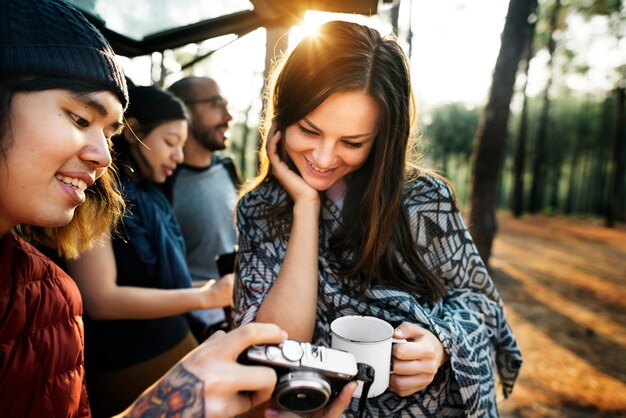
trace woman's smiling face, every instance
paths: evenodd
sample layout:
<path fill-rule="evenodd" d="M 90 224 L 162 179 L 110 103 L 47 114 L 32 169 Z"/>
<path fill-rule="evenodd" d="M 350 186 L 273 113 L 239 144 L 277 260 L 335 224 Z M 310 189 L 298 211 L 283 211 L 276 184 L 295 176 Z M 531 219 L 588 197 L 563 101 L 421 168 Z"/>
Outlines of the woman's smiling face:
<path fill-rule="evenodd" d="M 46 90 L 40 92 L 16 93 L 12 100 L 10 122 L 10 127 L 7 133 L 9 146 L 0 166 L 0 237 L 17 224 L 24 224 L 46 227 L 59 227 L 71 222 L 76 207 L 84 203 L 86 191 L 111 163 L 110 138 L 121 129 L 122 104 L 110 91 L 78 95 L 66 90 Z"/>
<path fill-rule="evenodd" d="M 379 109 L 373 98 L 361 91 L 347 91 L 333 94 L 303 119 L 287 127 L 284 142 L 285 151 L 298 169 L 304 180 L 312 187 L 319 191 L 327 190 L 340 179 L 360 168 L 367 160 L 375 139 Z"/>

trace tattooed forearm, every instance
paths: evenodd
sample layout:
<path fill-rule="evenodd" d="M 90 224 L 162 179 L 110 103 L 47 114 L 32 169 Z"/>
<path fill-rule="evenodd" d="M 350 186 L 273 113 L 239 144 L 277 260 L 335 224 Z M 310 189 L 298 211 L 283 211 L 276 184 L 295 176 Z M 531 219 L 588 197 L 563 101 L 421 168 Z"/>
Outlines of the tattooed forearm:
<path fill-rule="evenodd" d="M 205 417 L 204 402 L 204 384 L 200 379 L 179 364 L 165 376 L 165 378 L 146 392 L 129 408 L 124 416 L 128 418 L 176 418 L 199 417 Z"/>

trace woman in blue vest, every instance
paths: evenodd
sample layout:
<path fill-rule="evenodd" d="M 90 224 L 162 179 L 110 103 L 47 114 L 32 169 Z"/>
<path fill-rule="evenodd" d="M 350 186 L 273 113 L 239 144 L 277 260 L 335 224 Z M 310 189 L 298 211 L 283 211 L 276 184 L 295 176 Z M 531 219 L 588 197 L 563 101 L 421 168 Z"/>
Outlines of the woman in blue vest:
<path fill-rule="evenodd" d="M 127 127 L 122 134 L 112 140 L 121 186 L 128 209 L 115 233 L 105 236 L 102 244 L 81 255 L 78 259 L 67 262 L 67 269 L 78 285 L 84 298 L 85 312 L 86 364 L 92 411 L 95 417 L 106 417 L 123 410 L 142 392 L 198 344 L 191 332 L 184 314 L 193 310 L 231 306 L 233 275 L 192 288 L 190 274 L 186 263 L 184 243 L 179 226 L 170 206 L 159 187 L 183 160 L 183 147 L 187 138 L 187 116 L 184 104 L 172 94 L 153 86 L 130 86 L 129 91 L 129 105 L 125 114 Z"/>

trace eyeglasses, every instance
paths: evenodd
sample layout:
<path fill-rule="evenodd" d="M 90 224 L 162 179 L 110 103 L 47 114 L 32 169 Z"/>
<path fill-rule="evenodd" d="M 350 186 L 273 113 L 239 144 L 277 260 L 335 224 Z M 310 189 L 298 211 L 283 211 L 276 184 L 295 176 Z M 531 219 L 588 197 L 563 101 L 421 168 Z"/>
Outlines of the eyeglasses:
<path fill-rule="evenodd" d="M 219 109 L 224 112 L 228 112 L 228 103 L 225 99 L 220 96 L 213 96 L 206 98 L 186 100 L 184 103 L 188 105 L 207 103 L 210 107 L 215 109 Z"/>

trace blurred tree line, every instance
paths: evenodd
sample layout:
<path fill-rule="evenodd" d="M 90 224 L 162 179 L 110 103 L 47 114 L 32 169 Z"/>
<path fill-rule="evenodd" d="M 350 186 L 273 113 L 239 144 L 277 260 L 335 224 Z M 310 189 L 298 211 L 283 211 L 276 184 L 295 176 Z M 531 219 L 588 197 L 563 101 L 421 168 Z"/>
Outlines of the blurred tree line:
<path fill-rule="evenodd" d="M 425 133 L 429 141 L 435 162 L 454 183 L 462 188 L 469 184 L 469 193 L 460 192 L 461 203 L 468 195 L 469 228 L 481 256 L 488 264 L 497 227 L 496 212 L 497 208 L 510 208 L 516 218 L 527 212 L 591 213 L 604 216 L 608 227 L 624 220 L 625 166 L 626 136 L 624 130 L 624 112 L 626 69 L 626 54 L 617 55 L 620 61 L 607 77 L 613 85 L 612 91 L 595 92 L 584 97 L 569 87 L 567 80 L 573 75 L 584 77 L 593 63 L 579 59 L 575 50 L 570 47 L 572 30 L 568 27 L 570 22 L 589 22 L 600 17 L 606 22 L 607 32 L 601 35 L 604 42 L 611 41 L 619 53 L 622 47 L 626 18 L 624 0 L 510 0 L 487 103 L 478 117 L 475 112 L 457 104 L 447 105 L 434 110 Z M 529 69 L 538 50 L 548 57 L 545 65 L 546 81 L 542 94 L 530 98 L 527 93 Z M 522 103 L 520 112 L 511 112 L 511 104 L 516 91 Z M 454 178 L 465 175 L 464 165 L 470 165 L 469 178 Z M 587 48 L 594 43 L 587 39 Z"/>
<path fill-rule="evenodd" d="M 606 77 L 613 87 L 584 91 L 568 82 L 573 76 L 590 80 L 593 64 L 580 51 L 580 45 L 592 48 L 597 39 L 577 39 L 578 28 L 587 25 L 593 27 L 600 19 L 606 29 L 600 36 L 602 42 L 610 42 L 619 52 L 626 30 L 626 0 L 510 0 L 488 99 L 484 107 L 478 108 L 459 103 L 449 103 L 429 110 L 421 123 L 429 164 L 451 180 L 460 202 L 469 212 L 468 225 L 483 259 L 488 263 L 493 239 L 497 231 L 496 209 L 510 209 L 515 216 L 537 212 L 604 216 L 607 227 L 624 220 L 626 134 L 624 130 L 624 92 L 626 76 L 626 52 L 619 55 L 621 60 Z M 231 147 L 245 176 L 254 176 L 256 169 L 257 129 L 245 122 L 233 125 Z M 529 95 L 526 86 L 537 61 L 545 80 L 542 91 Z M 391 18 L 396 28 L 398 15 L 392 13 Z M 247 121 L 254 110 L 249 108 L 245 112 Z"/>
<path fill-rule="evenodd" d="M 569 91 L 552 100 L 550 116 L 546 129 L 545 147 L 538 168 L 535 163 L 537 157 L 536 142 L 530 141 L 525 149 L 524 186 L 522 204 L 522 213 L 531 211 L 530 197 L 534 168 L 542 173 L 536 204 L 541 212 L 549 213 L 606 215 L 609 192 L 610 158 L 615 129 L 617 105 L 614 93 L 604 98 L 592 97 L 580 97 Z M 433 108 L 429 114 L 427 122 L 421 126 L 429 164 L 450 179 L 462 206 L 467 206 L 473 140 L 479 123 L 480 109 L 460 103 L 450 103 Z M 504 165 L 497 198 L 497 209 L 513 210 L 515 140 L 521 122 L 522 112 L 514 112 L 508 127 Z M 538 133 L 543 107 L 543 97 L 528 98 L 526 121 L 528 138 L 535 138 Z"/>

